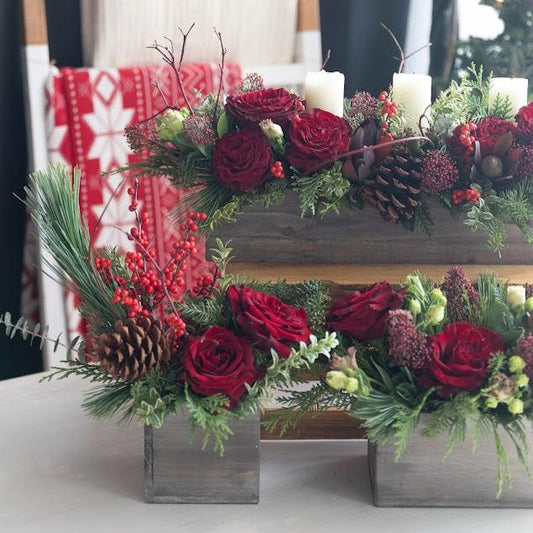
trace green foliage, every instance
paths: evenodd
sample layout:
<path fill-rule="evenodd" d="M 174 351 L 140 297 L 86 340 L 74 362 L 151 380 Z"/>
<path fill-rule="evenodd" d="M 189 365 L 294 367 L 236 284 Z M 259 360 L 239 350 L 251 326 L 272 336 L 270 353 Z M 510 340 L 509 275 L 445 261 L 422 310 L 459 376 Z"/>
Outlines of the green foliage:
<path fill-rule="evenodd" d="M 178 384 L 178 380 L 176 371 L 170 370 L 166 372 L 162 372 L 157 370 L 152 370 L 140 380 L 131 385 L 131 396 L 133 400 L 133 405 L 132 409 L 138 417 L 140 424 L 147 425 L 157 428 L 161 428 L 165 419 L 169 414 L 175 413 L 179 405 L 183 403 L 183 391 L 182 386 Z"/>
<path fill-rule="evenodd" d="M 337 161 L 331 168 L 325 169 L 308 176 L 302 176 L 294 178 L 294 187 L 299 192 L 301 212 L 302 217 L 309 211 L 313 216 L 318 213 L 324 217 L 328 212 L 333 211 L 338 214 L 340 202 L 350 190 L 351 186 L 349 181 L 343 177 L 342 170 L 342 162 Z"/>
<path fill-rule="evenodd" d="M 431 109 L 431 118 L 435 131 L 440 132 L 449 131 L 452 126 L 478 120 L 490 115 L 489 102 L 489 89 L 491 76 L 483 80 L 483 65 L 478 68 L 472 63 L 468 68 L 468 76 L 461 78 L 460 82 L 452 81 L 447 89 L 443 90 L 433 103 Z"/>
<path fill-rule="evenodd" d="M 533 180 L 524 180 L 523 182 L 498 194 L 489 187 L 485 188 L 482 198 L 475 204 L 466 208 L 465 219 L 465 224 L 471 227 L 473 231 L 482 230 L 487 233 L 487 247 L 491 250 L 500 254 L 505 249 L 507 232 L 505 224 L 513 224 L 517 226 L 529 243 L 533 243 L 533 232 L 530 227 L 533 222 Z"/>
<path fill-rule="evenodd" d="M 14 324 L 10 312 L 6 312 L 0 316 L 0 326 L 4 326 L 5 334 L 12 339 L 18 334 L 25 340 L 29 339 L 31 347 L 37 338 L 39 341 L 39 348 L 42 349 L 44 344 L 48 341 L 51 345 L 52 353 L 56 353 L 60 347 L 66 349 L 66 356 L 69 361 L 74 353 L 79 355 L 82 353 L 83 343 L 79 335 L 77 336 L 68 344 L 61 342 L 61 332 L 57 337 L 53 338 L 48 336 L 49 326 L 45 326 L 41 334 L 41 324 L 39 323 L 32 325 L 24 317 L 20 317 Z"/>
<path fill-rule="evenodd" d="M 73 180 L 68 167 L 58 165 L 30 175 L 30 185 L 26 189 L 26 198 L 24 202 L 36 223 L 42 244 L 52 257 L 52 262 L 43 257 L 48 268 L 59 281 L 65 273 L 68 279 L 69 288 L 80 296 L 83 303 L 80 310 L 89 323 L 92 331 L 96 334 L 109 330 L 118 318 L 126 318 L 122 306 L 113 303 L 113 289 L 105 284 L 93 265 L 93 261 L 88 230 L 81 217 L 79 199 L 79 192 L 81 175 L 79 169 L 75 169 Z"/>

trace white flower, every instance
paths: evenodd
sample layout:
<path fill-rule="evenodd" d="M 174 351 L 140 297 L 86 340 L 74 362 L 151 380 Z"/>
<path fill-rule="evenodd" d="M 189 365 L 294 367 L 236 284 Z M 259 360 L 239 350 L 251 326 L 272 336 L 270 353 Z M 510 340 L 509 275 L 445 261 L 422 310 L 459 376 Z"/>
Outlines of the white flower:
<path fill-rule="evenodd" d="M 507 302 L 510 307 L 515 307 L 520 306 L 525 304 L 526 298 L 526 291 L 524 286 L 518 285 L 509 285 L 507 288 Z"/>

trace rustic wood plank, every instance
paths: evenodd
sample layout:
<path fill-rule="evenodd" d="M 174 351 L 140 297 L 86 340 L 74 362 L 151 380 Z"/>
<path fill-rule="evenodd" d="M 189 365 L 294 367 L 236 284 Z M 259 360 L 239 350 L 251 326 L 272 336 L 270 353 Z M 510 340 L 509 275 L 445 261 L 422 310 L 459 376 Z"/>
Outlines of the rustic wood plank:
<path fill-rule="evenodd" d="M 245 275 L 261 281 L 268 281 L 282 279 L 295 283 L 308 279 L 319 279 L 333 282 L 340 285 L 351 285 L 355 286 L 369 284 L 384 280 L 394 283 L 399 283 L 409 274 L 418 269 L 422 274 L 438 279 L 442 277 L 451 264 L 428 265 L 411 263 L 399 264 L 370 264 L 366 265 L 354 264 L 300 264 L 290 263 L 240 262 L 236 261 L 229 264 L 229 271 L 236 274 Z M 478 265 L 463 265 L 469 278 L 474 279 L 480 273 L 488 270 L 496 272 L 499 277 L 512 283 L 524 283 L 533 281 L 533 266 L 525 264 L 513 265 L 489 264 L 480 264 Z"/>
<path fill-rule="evenodd" d="M 190 443 L 189 414 L 181 413 L 167 417 L 162 428 L 145 427 L 145 501 L 152 503 L 257 503 L 259 498 L 259 415 L 252 415 L 241 423 L 231 425 L 234 433 L 225 444 L 225 452 L 222 458 L 213 450 L 213 443 L 209 442 L 206 449 L 202 450 L 199 435 Z"/>
<path fill-rule="evenodd" d="M 429 439 L 422 436 L 419 431 L 412 436 L 406 450 L 400 459 L 396 462 L 394 443 L 383 446 L 369 445 L 369 468 L 375 505 L 386 507 L 476 507 L 533 508 L 533 484 L 518 460 L 513 443 L 506 433 L 501 435 L 505 448 L 508 452 L 509 464 L 512 474 L 512 487 L 505 487 L 500 499 L 496 499 L 496 489 L 497 463 L 494 439 L 491 432 L 479 443 L 476 453 L 472 453 L 472 431 L 470 427 L 465 441 L 455 447 L 449 458 L 443 459 L 450 436 L 445 432 L 434 438 Z M 533 445 L 533 434 L 532 427 L 529 423 L 526 430 L 529 444 Z M 421 421 L 422 425 L 428 415 L 423 415 Z"/>
<path fill-rule="evenodd" d="M 290 428 L 284 435 L 280 436 L 275 433 L 268 433 L 262 427 L 261 434 L 261 440 L 297 440 L 330 439 L 336 440 L 343 439 L 362 439 L 366 438 L 366 432 L 360 425 L 360 421 L 350 417 L 346 411 L 332 409 L 328 411 L 319 413 L 308 413 L 304 414 L 295 428 Z M 268 420 L 271 417 L 280 413 L 281 409 L 271 409 L 266 411 L 262 416 L 262 421 Z"/>
<path fill-rule="evenodd" d="M 231 241 L 235 257 L 244 262 L 293 263 L 336 263 L 381 264 L 415 263 L 420 264 L 533 264 L 533 250 L 516 227 L 509 227 L 508 244 L 502 258 L 485 247 L 486 235 L 482 232 L 473 232 L 460 220 L 454 220 L 441 205 L 433 201 L 429 203 L 435 226 L 433 238 L 429 238 L 423 231 L 407 231 L 402 227 L 387 222 L 380 218 L 376 210 L 367 207 L 363 212 L 331 214 L 322 219 L 318 217 L 301 217 L 297 197 L 290 191 L 284 204 L 267 209 L 257 206 L 247 208 L 235 224 L 223 226 L 208 239 L 208 249 L 213 247 L 215 237 Z"/>
<path fill-rule="evenodd" d="M 29 45 L 33 45 L 48 44 L 47 23 L 45 5 L 45 0 L 22 0 L 21 4 L 22 26 L 22 39 L 24 44 Z"/>

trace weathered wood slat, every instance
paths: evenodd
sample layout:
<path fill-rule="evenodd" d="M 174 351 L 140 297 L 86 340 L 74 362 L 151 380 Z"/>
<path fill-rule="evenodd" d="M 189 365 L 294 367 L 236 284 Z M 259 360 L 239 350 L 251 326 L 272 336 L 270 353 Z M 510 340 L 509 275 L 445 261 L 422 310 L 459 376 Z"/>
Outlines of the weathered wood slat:
<path fill-rule="evenodd" d="M 156 429 L 145 427 L 145 501 L 152 503 L 257 503 L 259 498 L 259 415 L 252 415 L 241 423 L 233 425 L 234 434 L 225 444 L 225 451 L 223 459 L 213 450 L 213 443 L 209 442 L 206 450 L 202 451 L 199 435 L 190 443 L 189 415 L 181 413 L 167 417 L 162 428 Z"/>
<path fill-rule="evenodd" d="M 412 263 L 396 264 L 371 264 L 367 265 L 349 264 L 300 264 L 292 263 L 240 262 L 240 260 L 230 263 L 229 271 L 236 274 L 242 274 L 261 281 L 270 281 L 282 278 L 294 283 L 309 279 L 319 279 L 329 281 L 339 285 L 356 286 L 374 283 L 378 281 L 386 280 L 392 283 L 398 283 L 405 279 L 405 276 L 418 269 L 425 275 L 438 279 L 442 277 L 451 264 L 428 265 Z M 514 265 L 481 264 L 477 265 L 463 265 L 469 279 L 474 279 L 480 273 L 488 270 L 493 271 L 502 279 L 515 283 L 525 283 L 533 281 L 533 266 L 526 264 Z"/>
<path fill-rule="evenodd" d="M 413 435 L 402 457 L 396 462 L 394 445 L 378 446 L 369 444 L 369 468 L 374 497 L 376 506 L 391 507 L 496 507 L 511 508 L 516 507 L 533 508 L 533 482 L 527 476 L 516 455 L 514 444 L 508 436 L 502 434 L 502 439 L 509 458 L 509 464 L 512 474 L 512 487 L 505 487 L 500 499 L 496 499 L 497 460 L 494 438 L 490 432 L 480 443 L 475 453 L 472 453 L 472 432 L 468 431 L 465 442 L 457 445 L 449 457 L 443 461 L 449 436 L 446 432 L 432 439 L 425 438 L 418 432 Z M 533 445 L 533 431 L 529 424 L 527 430 L 529 445 Z M 421 425 L 425 418 L 423 414 Z"/>
<path fill-rule="evenodd" d="M 366 438 L 366 431 L 360 426 L 360 422 L 347 414 L 347 412 L 339 410 L 329 410 L 329 411 L 318 413 L 308 413 L 304 414 L 295 428 L 291 428 L 281 436 L 275 433 L 268 433 L 262 427 L 261 434 L 261 440 L 298 440 L 331 439 L 335 440 L 342 439 L 362 439 Z M 280 409 L 271 409 L 265 411 L 261 418 L 264 421 L 280 413 Z"/>
<path fill-rule="evenodd" d="M 421 230 L 411 232 L 382 220 L 376 211 L 370 208 L 354 213 L 328 214 L 324 219 L 309 217 L 301 218 L 297 197 L 290 191 L 284 205 L 266 209 L 256 206 L 246 209 L 235 224 L 225 226 L 213 234 L 207 245 L 212 248 L 214 236 L 231 241 L 235 257 L 242 262 L 293 263 L 352 263 L 365 264 L 408 263 L 431 264 L 453 263 L 458 264 L 533 264 L 533 246 L 528 244 L 517 228 L 509 227 L 508 246 L 502 258 L 485 247 L 486 235 L 482 232 L 473 232 L 460 220 L 454 220 L 442 206 L 435 202 L 430 205 L 435 225 L 434 236 L 430 239 Z"/>

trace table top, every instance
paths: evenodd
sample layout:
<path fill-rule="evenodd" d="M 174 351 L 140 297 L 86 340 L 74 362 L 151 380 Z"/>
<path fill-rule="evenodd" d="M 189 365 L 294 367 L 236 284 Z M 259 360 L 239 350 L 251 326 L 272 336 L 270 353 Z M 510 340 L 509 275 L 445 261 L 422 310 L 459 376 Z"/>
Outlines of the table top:
<path fill-rule="evenodd" d="M 457 509 L 407 509 L 377 508 L 373 506 L 366 461 L 366 441 L 270 441 L 261 443 L 261 468 L 260 503 L 256 505 L 157 505 L 143 503 L 143 432 L 135 423 L 121 431 L 111 423 L 95 422 L 84 416 L 79 407 L 86 384 L 77 379 L 38 384 L 39 374 L 0 382 L 0 418 L 2 425 L 0 436 L 0 531 L 8 533 L 31 532 L 144 532 L 247 533 L 280 531 L 303 532 L 352 531 L 408 533 L 493 532 L 518 531 L 530 531 L 533 523 L 533 510 Z"/>

